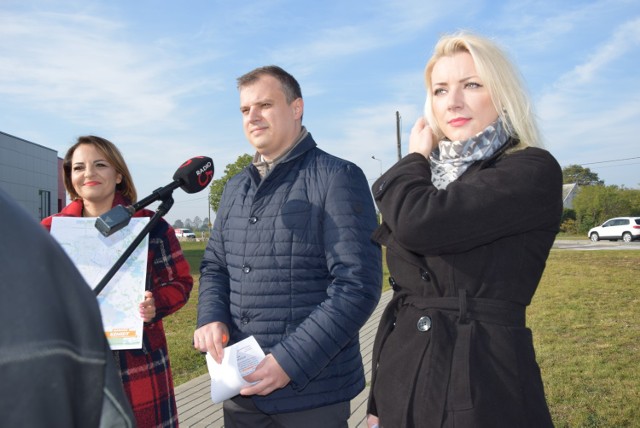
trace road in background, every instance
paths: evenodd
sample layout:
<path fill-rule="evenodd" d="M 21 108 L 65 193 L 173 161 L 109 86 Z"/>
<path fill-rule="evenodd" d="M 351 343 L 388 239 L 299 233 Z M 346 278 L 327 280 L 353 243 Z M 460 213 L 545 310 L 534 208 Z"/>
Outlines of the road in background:
<path fill-rule="evenodd" d="M 554 243 L 553 248 L 556 249 L 581 250 L 640 250 L 640 241 L 633 241 L 629 243 L 623 242 L 622 240 L 616 241 L 609 241 L 605 240 L 593 242 L 586 238 L 583 240 L 565 240 L 557 239 Z"/>

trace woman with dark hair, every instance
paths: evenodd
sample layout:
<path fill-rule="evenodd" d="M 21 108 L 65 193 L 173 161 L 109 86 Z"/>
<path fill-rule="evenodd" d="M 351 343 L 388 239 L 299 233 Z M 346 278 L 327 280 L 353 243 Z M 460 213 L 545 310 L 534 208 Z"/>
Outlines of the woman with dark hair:
<path fill-rule="evenodd" d="M 140 305 L 140 315 L 144 322 L 142 349 L 114 351 L 125 391 L 134 411 L 138 427 L 178 427 L 178 418 L 167 346 L 162 319 L 180 309 L 188 300 L 193 284 L 188 263 L 184 257 L 172 227 L 162 218 L 150 232 L 145 299 Z M 129 205 L 136 202 L 137 194 L 127 166 L 118 148 L 108 140 L 95 136 L 82 136 L 66 153 L 63 163 L 65 186 L 73 201 L 55 216 L 88 217 L 98 217 L 118 204 Z M 135 213 L 133 217 L 152 217 L 154 212 L 144 209 Z M 42 224 L 50 230 L 53 216 L 43 219 Z"/>

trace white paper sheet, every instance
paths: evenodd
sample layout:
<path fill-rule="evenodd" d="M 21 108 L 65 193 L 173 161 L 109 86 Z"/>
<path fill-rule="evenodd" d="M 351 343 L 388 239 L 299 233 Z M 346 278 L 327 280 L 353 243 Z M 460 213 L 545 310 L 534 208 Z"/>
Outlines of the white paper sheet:
<path fill-rule="evenodd" d="M 138 308 L 144 297 L 148 251 L 148 234 L 97 297 L 106 335 L 112 350 L 137 349 L 142 348 L 143 322 Z M 94 289 L 148 222 L 150 218 L 132 218 L 128 226 L 105 238 L 95 227 L 96 218 L 54 217 L 51 228 L 51 235 L 57 240 L 74 263 L 90 287 Z"/>
<path fill-rule="evenodd" d="M 208 352 L 206 355 L 207 366 L 211 379 L 211 398 L 214 403 L 220 403 L 238 394 L 243 387 L 252 385 L 242 377 L 254 372 L 257 365 L 261 362 L 265 355 L 253 336 L 250 337 L 225 348 L 223 357 L 222 364 L 218 364 Z"/>

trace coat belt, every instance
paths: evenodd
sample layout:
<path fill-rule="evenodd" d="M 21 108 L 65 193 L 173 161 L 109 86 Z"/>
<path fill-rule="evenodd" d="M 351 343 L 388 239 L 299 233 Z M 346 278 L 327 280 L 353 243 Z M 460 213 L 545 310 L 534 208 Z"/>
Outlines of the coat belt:
<path fill-rule="evenodd" d="M 399 304 L 409 304 L 420 309 L 436 309 L 448 311 L 455 311 L 459 312 L 459 316 L 458 323 L 464 324 L 471 320 L 514 327 L 524 327 L 526 318 L 526 306 L 503 300 L 471 297 L 467 297 L 466 290 L 461 289 L 458 297 L 427 298 L 413 295 L 398 296 L 403 302 Z"/>
<path fill-rule="evenodd" d="M 382 346 L 392 329 L 397 311 L 406 305 L 425 310 L 436 310 L 458 313 L 458 321 L 454 327 L 456 334 L 455 343 L 444 343 L 436 337 L 441 335 L 435 331 L 430 345 L 441 348 L 433 351 L 440 357 L 451 361 L 450 371 L 446 372 L 432 373 L 433 388 L 429 388 L 427 399 L 442 411 L 450 411 L 464 410 L 473 408 L 469 373 L 472 332 L 473 325 L 470 320 L 511 327 L 526 327 L 526 305 L 495 299 L 468 297 L 465 289 L 460 289 L 458 297 L 444 297 L 430 298 L 402 293 L 396 294 L 383 313 L 373 352 L 372 365 L 372 386 L 375 381 L 378 362 Z M 442 413 L 436 412 L 428 416 L 437 427 L 442 419 Z M 375 402 L 369 402 L 369 412 L 377 413 Z"/>

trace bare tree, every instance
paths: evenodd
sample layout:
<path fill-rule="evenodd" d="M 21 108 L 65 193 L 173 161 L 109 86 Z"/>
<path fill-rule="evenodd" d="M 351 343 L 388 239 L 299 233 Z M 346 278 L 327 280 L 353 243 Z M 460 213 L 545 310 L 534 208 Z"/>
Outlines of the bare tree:
<path fill-rule="evenodd" d="M 192 224 L 194 229 L 199 230 L 202 224 L 202 221 L 199 216 L 196 216 L 193 220 L 193 224 Z"/>

